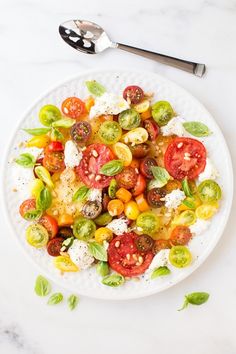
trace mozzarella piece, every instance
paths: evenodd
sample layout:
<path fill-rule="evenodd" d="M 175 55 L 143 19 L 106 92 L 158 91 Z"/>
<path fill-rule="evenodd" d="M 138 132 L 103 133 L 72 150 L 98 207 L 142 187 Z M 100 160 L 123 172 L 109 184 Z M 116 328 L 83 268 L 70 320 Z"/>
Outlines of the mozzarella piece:
<path fill-rule="evenodd" d="M 169 263 L 169 254 L 170 250 L 168 249 L 162 249 L 155 255 L 148 269 L 149 273 L 150 272 L 159 267 L 167 266 Z"/>
<path fill-rule="evenodd" d="M 165 206 L 169 209 L 174 209 L 178 208 L 178 207 L 186 197 L 184 192 L 178 189 L 175 189 L 170 193 L 165 196 Z"/>
<path fill-rule="evenodd" d="M 218 176 L 219 175 L 218 172 L 212 162 L 208 157 L 206 160 L 206 165 L 204 170 L 201 174 L 200 172 L 198 179 L 200 183 L 201 182 L 208 179 L 212 179 L 215 180 Z"/>
<path fill-rule="evenodd" d="M 210 221 L 208 220 L 197 219 L 195 223 L 193 225 L 189 226 L 191 233 L 195 235 L 195 236 L 199 236 L 201 234 L 205 231 L 206 231 L 210 224 Z"/>
<path fill-rule="evenodd" d="M 77 240 L 77 239 L 73 241 L 73 243 L 68 250 L 68 254 L 69 254 L 72 261 L 74 263 L 78 266 L 80 270 L 86 269 L 89 268 L 94 261 L 94 258 L 89 252 L 88 246 L 86 242 L 79 240 Z"/>
<path fill-rule="evenodd" d="M 188 135 L 187 134 L 186 130 L 184 128 L 183 124 L 185 121 L 184 119 L 178 116 L 173 118 L 168 122 L 168 124 L 162 127 L 161 128 L 161 133 L 165 136 L 167 136 L 176 135 L 180 137 Z"/>
<path fill-rule="evenodd" d="M 108 224 L 105 226 L 109 229 L 116 235 L 121 235 L 128 232 L 128 226 L 127 222 L 128 220 L 124 218 L 118 218 L 113 220 Z"/>
<path fill-rule="evenodd" d="M 66 167 L 71 168 L 78 166 L 83 156 L 82 151 L 79 151 L 76 145 L 72 140 L 68 140 L 65 145 L 64 156 L 64 160 Z"/>
<path fill-rule="evenodd" d="M 123 99 L 123 97 L 110 93 L 105 92 L 102 96 L 96 98 L 94 106 L 92 106 L 89 115 L 90 119 L 91 119 L 104 114 L 112 114 L 116 115 L 130 107 L 127 101 Z"/>
<path fill-rule="evenodd" d="M 91 201 L 97 201 L 101 203 L 102 203 L 102 189 L 94 189 L 96 188 L 92 189 L 89 191 L 88 200 Z"/>

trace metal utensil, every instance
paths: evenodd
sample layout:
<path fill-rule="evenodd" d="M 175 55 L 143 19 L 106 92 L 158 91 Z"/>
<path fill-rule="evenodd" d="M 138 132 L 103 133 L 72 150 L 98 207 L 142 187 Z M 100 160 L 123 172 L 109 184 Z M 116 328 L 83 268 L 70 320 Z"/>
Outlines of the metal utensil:
<path fill-rule="evenodd" d="M 201 78 L 204 75 L 206 68 L 204 64 L 196 63 L 181 59 L 176 58 L 162 54 L 149 51 L 142 49 L 119 43 L 112 42 L 104 30 L 98 25 L 92 22 L 83 20 L 72 20 L 62 23 L 59 27 L 59 32 L 64 41 L 71 46 L 77 50 L 81 51 L 88 54 L 96 54 L 101 52 L 109 48 L 117 48 L 154 60 L 162 63 L 191 73 Z"/>

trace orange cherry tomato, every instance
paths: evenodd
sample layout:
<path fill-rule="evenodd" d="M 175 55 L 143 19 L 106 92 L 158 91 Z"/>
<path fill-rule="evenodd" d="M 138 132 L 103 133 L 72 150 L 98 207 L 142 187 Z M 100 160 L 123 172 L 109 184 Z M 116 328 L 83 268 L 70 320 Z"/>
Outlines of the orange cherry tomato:
<path fill-rule="evenodd" d="M 123 188 L 119 188 L 117 192 L 116 193 L 116 197 L 120 200 L 125 203 L 129 202 L 132 196 L 132 195 L 127 189 Z"/>
<path fill-rule="evenodd" d="M 177 180 L 172 180 L 168 181 L 168 182 L 165 187 L 165 190 L 169 193 L 176 189 L 181 189 L 182 187 L 181 182 Z"/>
<path fill-rule="evenodd" d="M 73 224 L 74 220 L 72 216 L 68 214 L 63 214 L 59 216 L 58 221 L 58 226 L 69 226 Z"/>
<path fill-rule="evenodd" d="M 122 214 L 124 210 L 124 204 L 121 200 L 117 199 L 114 199 L 109 202 L 107 207 L 108 211 L 111 216 L 116 216 Z"/>
<path fill-rule="evenodd" d="M 145 120 L 152 117 L 151 108 L 148 108 L 146 111 L 140 114 L 142 120 Z"/>
<path fill-rule="evenodd" d="M 99 121 L 102 123 L 106 121 L 113 121 L 113 115 L 107 115 L 109 114 L 105 115 L 101 115 L 99 118 Z"/>
<path fill-rule="evenodd" d="M 91 109 L 91 108 L 95 103 L 94 98 L 90 96 L 91 97 L 88 97 L 85 101 L 85 107 L 87 112 L 89 113 Z"/>
<path fill-rule="evenodd" d="M 45 227 L 48 232 L 49 237 L 50 239 L 56 236 L 56 235 L 58 231 L 58 224 L 56 219 L 49 215 L 46 214 L 42 216 L 39 221 L 40 224 Z"/>
<path fill-rule="evenodd" d="M 130 165 L 131 167 L 135 168 L 139 168 L 140 162 L 138 159 L 133 159 Z"/>
<path fill-rule="evenodd" d="M 85 105 L 83 101 L 76 97 L 70 97 L 68 98 L 62 102 L 62 106 L 61 109 L 64 115 L 74 119 L 77 119 L 81 117 L 85 111 Z"/>
<path fill-rule="evenodd" d="M 146 211 L 150 209 L 150 207 L 147 202 L 144 196 L 144 194 L 139 194 L 141 195 L 138 195 L 135 199 L 138 206 L 138 209 L 142 212 Z"/>
<path fill-rule="evenodd" d="M 36 209 L 36 203 L 35 199 L 31 198 L 33 199 L 28 199 L 22 202 L 22 203 L 19 208 L 19 212 L 22 218 L 24 218 L 26 213 L 28 212 Z"/>

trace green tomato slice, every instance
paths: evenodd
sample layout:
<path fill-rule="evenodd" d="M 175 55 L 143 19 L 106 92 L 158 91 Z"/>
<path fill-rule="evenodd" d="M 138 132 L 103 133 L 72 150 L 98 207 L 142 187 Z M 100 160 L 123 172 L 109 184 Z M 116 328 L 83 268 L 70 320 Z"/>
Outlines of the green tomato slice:
<path fill-rule="evenodd" d="M 158 231 L 158 230 L 160 226 L 160 221 L 157 215 L 152 212 L 142 212 L 138 217 L 136 221 L 136 225 L 137 227 L 142 229 L 143 233 L 152 234 Z"/>
<path fill-rule="evenodd" d="M 117 122 L 109 121 L 103 122 L 99 129 L 98 134 L 103 143 L 108 144 L 114 144 L 120 140 L 122 134 L 122 130 L 120 126 Z"/>
<path fill-rule="evenodd" d="M 209 179 L 209 180 L 202 181 L 198 187 L 198 193 L 201 200 L 204 203 L 217 201 L 221 199 L 222 195 L 221 189 L 219 185 L 214 181 Z"/>
<path fill-rule="evenodd" d="M 123 130 L 130 130 L 136 128 L 140 125 L 141 121 L 141 119 L 139 113 L 134 109 L 127 109 L 119 114 L 119 116 L 118 121 Z"/>
<path fill-rule="evenodd" d="M 108 213 L 110 212 L 106 212 L 100 215 L 96 218 L 95 217 L 94 221 L 98 226 L 104 226 L 111 222 L 112 220 L 112 216 Z"/>
<path fill-rule="evenodd" d="M 26 239 L 28 243 L 32 246 L 36 248 L 41 248 L 45 246 L 46 246 L 47 242 L 48 242 L 49 238 L 48 232 L 45 227 L 44 227 L 40 224 L 36 223 L 29 226 L 28 227 L 26 231 Z"/>
<path fill-rule="evenodd" d="M 39 116 L 39 120 L 41 123 L 42 124 L 46 126 L 51 126 L 52 124 L 53 123 L 58 120 L 61 119 L 62 116 L 60 111 L 56 106 L 52 105 L 45 105 L 40 109 Z"/>
<path fill-rule="evenodd" d="M 194 211 L 192 210 L 187 210 L 185 211 L 184 211 L 178 216 L 173 220 L 173 224 L 178 225 L 190 226 L 196 222 L 196 216 Z"/>
<path fill-rule="evenodd" d="M 171 106 L 169 102 L 165 101 L 157 101 L 152 107 L 152 115 L 154 119 L 158 124 L 159 126 L 163 126 L 165 125 L 173 118 L 174 114 L 173 108 Z"/>
<path fill-rule="evenodd" d="M 78 217 L 75 221 L 73 227 L 73 233 L 75 237 L 82 240 L 87 241 L 93 238 L 94 235 L 96 230 L 96 226 L 94 222 L 91 220 L 87 219 L 83 217 Z"/>
<path fill-rule="evenodd" d="M 169 260 L 172 265 L 178 268 L 183 268 L 187 266 L 191 263 L 192 259 L 192 257 L 191 253 L 187 247 L 183 246 L 173 246 L 170 250 L 169 256 Z"/>

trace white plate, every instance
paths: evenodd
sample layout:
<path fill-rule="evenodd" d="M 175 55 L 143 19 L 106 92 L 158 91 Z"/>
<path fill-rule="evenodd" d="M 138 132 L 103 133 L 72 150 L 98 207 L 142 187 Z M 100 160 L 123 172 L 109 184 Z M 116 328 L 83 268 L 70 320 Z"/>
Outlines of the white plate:
<path fill-rule="evenodd" d="M 17 128 L 7 153 L 3 183 L 4 193 L 7 215 L 14 232 L 15 237 L 21 245 L 25 252 L 40 269 L 40 271 L 57 283 L 74 292 L 91 297 L 107 299 L 123 299 L 138 298 L 162 291 L 184 279 L 200 266 L 214 248 L 221 236 L 229 216 L 233 193 L 233 176 L 230 156 L 223 135 L 210 114 L 199 102 L 182 88 L 160 76 L 150 72 L 145 72 L 104 70 L 106 71 L 92 71 L 86 72 L 58 86 L 47 93 L 34 104 L 25 115 Z M 151 281 L 144 278 L 139 281 L 127 281 L 124 286 L 117 288 L 112 288 L 102 285 L 99 278 L 94 269 L 89 270 L 78 273 L 70 273 L 62 275 L 54 268 L 51 257 L 43 250 L 37 250 L 27 244 L 24 235 L 27 223 L 20 218 L 18 211 L 20 203 L 29 196 L 27 184 L 17 192 L 13 192 L 13 188 L 18 184 L 16 179 L 27 179 L 25 175 L 32 173 L 9 162 L 21 152 L 18 145 L 29 137 L 19 129 L 38 127 L 39 123 L 37 118 L 39 110 L 43 105 L 50 103 L 60 107 L 62 101 L 68 96 L 78 96 L 84 99 L 88 94 L 84 84 L 85 80 L 95 80 L 103 84 L 108 91 L 120 94 L 127 85 L 135 84 L 140 86 L 147 92 L 155 92 L 155 99 L 169 101 L 179 115 L 188 120 L 201 120 L 206 123 L 214 134 L 204 139 L 209 155 L 218 169 L 220 176 L 218 182 L 222 186 L 223 194 L 220 210 L 212 221 L 210 228 L 201 236 L 194 238 L 190 245 L 194 260 L 191 266 L 184 269 L 176 269 L 168 276 Z"/>

